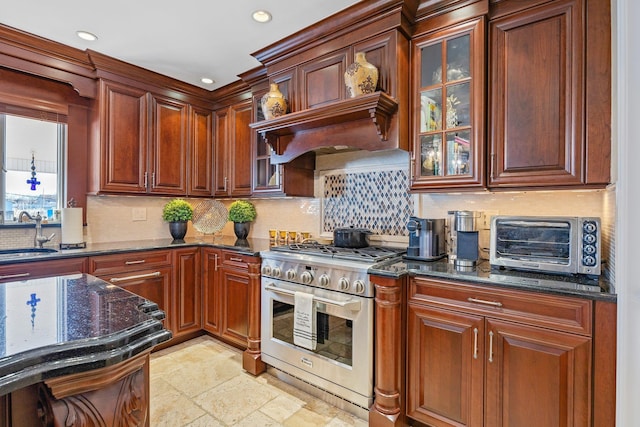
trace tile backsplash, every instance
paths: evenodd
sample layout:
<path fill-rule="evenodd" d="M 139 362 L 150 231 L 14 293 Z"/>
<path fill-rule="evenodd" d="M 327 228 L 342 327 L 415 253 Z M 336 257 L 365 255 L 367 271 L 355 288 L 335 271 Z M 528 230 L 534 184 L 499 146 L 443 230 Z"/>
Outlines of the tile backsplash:
<path fill-rule="evenodd" d="M 413 201 L 411 196 L 408 192 L 409 179 L 406 169 L 328 174 L 323 177 L 323 205 L 322 232 L 331 232 L 336 228 L 350 226 L 369 229 L 375 235 L 400 236 L 407 235 L 406 224 L 413 211 Z"/>

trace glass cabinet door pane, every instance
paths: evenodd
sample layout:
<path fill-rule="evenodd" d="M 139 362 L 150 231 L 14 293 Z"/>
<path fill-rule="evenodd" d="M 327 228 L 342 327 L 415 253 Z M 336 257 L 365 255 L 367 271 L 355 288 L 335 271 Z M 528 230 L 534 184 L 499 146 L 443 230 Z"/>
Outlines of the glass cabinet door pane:
<path fill-rule="evenodd" d="M 420 133 L 442 130 L 442 88 L 421 92 Z"/>
<path fill-rule="evenodd" d="M 447 130 L 457 127 L 470 126 L 470 85 L 469 81 L 464 83 L 451 85 L 446 88 L 447 92 L 446 103 L 446 118 L 445 122 Z"/>
<path fill-rule="evenodd" d="M 470 36 L 469 34 L 448 40 L 446 49 L 447 55 L 447 82 L 458 80 L 470 77 Z"/>
<path fill-rule="evenodd" d="M 443 176 L 441 165 L 442 147 L 442 138 L 440 133 L 436 134 L 421 136 L 421 176 Z"/>
<path fill-rule="evenodd" d="M 421 87 L 426 87 L 442 83 L 442 42 L 422 48 L 421 51 Z"/>
<path fill-rule="evenodd" d="M 454 132 L 447 132 L 446 136 L 447 146 L 447 175 L 467 175 L 471 174 L 470 165 L 471 138 L 469 129 L 464 131 Z"/>

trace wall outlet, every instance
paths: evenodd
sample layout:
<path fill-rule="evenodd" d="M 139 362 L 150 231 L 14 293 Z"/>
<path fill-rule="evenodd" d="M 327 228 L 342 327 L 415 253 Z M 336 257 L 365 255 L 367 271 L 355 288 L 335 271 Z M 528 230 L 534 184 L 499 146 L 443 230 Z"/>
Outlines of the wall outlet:
<path fill-rule="evenodd" d="M 146 221 L 146 208 L 132 208 L 132 220 L 135 221 Z"/>
<path fill-rule="evenodd" d="M 486 210 L 481 212 L 481 215 L 479 219 L 479 228 L 486 229 L 490 229 L 491 222 L 491 218 L 494 216 L 498 215 L 498 211 L 494 210 Z"/>

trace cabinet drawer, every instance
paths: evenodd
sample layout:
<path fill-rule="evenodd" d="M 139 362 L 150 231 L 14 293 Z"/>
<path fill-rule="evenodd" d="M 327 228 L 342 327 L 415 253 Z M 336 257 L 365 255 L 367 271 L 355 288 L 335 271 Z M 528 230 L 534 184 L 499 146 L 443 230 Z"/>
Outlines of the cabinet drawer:
<path fill-rule="evenodd" d="M 171 265 L 171 251 L 165 250 L 160 251 L 149 251 L 99 256 L 89 258 L 89 273 L 95 275 L 102 275 L 114 273 L 124 273 L 143 269 L 158 268 L 156 267 Z"/>
<path fill-rule="evenodd" d="M 86 270 L 86 258 L 72 258 L 68 259 L 64 259 L 13 264 L 0 266 L 0 282 L 18 281 L 31 279 L 50 276 L 56 276 L 79 273 L 84 273 Z"/>
<path fill-rule="evenodd" d="M 222 251 L 222 261 L 223 265 L 230 266 L 241 269 L 248 270 L 248 264 L 253 263 L 259 263 L 259 258 L 240 254 L 238 252 L 230 251 Z"/>
<path fill-rule="evenodd" d="M 412 278 L 410 282 L 409 295 L 409 303 L 426 304 L 443 308 L 460 309 L 468 313 L 475 313 L 486 316 L 510 320 L 557 330 L 591 336 L 592 332 L 592 301 L 579 298 L 476 285 L 421 278 Z"/>

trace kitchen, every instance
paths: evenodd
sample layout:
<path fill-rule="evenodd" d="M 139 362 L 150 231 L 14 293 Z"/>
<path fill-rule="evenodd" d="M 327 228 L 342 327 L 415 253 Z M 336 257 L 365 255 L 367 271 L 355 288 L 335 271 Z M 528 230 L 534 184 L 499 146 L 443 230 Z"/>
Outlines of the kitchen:
<path fill-rule="evenodd" d="M 635 407 L 625 403 L 626 396 L 633 396 L 635 367 L 624 355 L 633 353 L 622 349 L 633 346 L 634 339 L 632 331 L 626 331 L 626 325 L 634 324 L 627 319 L 632 316 L 634 303 L 631 280 L 623 280 L 631 277 L 631 234 L 634 229 L 623 220 L 634 217 L 630 198 L 621 197 L 621 191 L 633 192 L 624 186 L 635 182 L 632 167 L 624 168 L 635 157 L 622 154 L 634 148 L 622 137 L 632 132 L 629 121 L 627 134 L 624 130 L 624 113 L 632 117 L 630 108 L 622 105 L 617 108 L 618 144 L 614 144 L 613 158 L 617 168 L 618 179 L 615 186 L 603 190 L 578 192 L 568 191 L 529 191 L 462 193 L 453 194 L 435 193 L 417 193 L 406 203 L 412 203 L 415 215 L 434 218 L 446 216 L 448 211 L 462 208 L 471 210 L 513 215 L 531 214 L 546 215 L 599 216 L 608 225 L 610 244 L 615 257 L 609 256 L 609 262 L 616 267 L 613 272 L 618 296 L 619 318 L 627 321 L 619 321 L 618 382 L 618 425 L 633 425 Z M 164 199 L 112 196 L 108 197 L 88 196 L 86 206 L 87 221 L 86 234 L 87 242 L 99 242 L 153 239 L 166 236 L 166 225 L 159 219 Z M 268 229 L 285 227 L 277 220 L 293 211 L 297 213 L 285 228 L 311 232 L 315 237 L 328 234 L 322 227 L 323 200 L 316 198 L 288 198 L 284 199 L 256 199 L 255 203 L 260 217 L 252 226 L 252 236 L 268 236 Z M 382 164 L 393 171 L 393 163 L 406 167 L 407 153 L 393 153 L 391 163 L 384 154 L 364 155 L 360 152 L 335 155 L 325 166 L 320 160 L 316 163 L 315 194 L 319 194 L 324 177 L 338 174 L 342 171 L 370 173 Z M 618 29 L 624 28 L 625 20 L 616 21 L 618 16 L 629 19 L 629 13 L 621 13 L 626 6 L 632 13 L 634 5 L 617 2 L 614 17 Z M 127 220 L 132 209 L 146 209 L 146 221 Z M 633 80 L 627 75 L 628 82 L 618 76 L 625 84 L 619 83 L 619 87 L 633 87 Z M 637 102 L 621 95 L 613 98 L 619 102 Z M 224 235 L 233 235 L 229 223 L 223 231 Z M 189 237 L 198 238 L 197 232 L 191 228 Z M 624 73 L 624 68 L 613 66 L 618 73 Z M 623 41 L 619 41 L 619 49 L 626 45 Z M 615 165 L 611 177 L 616 176 Z M 630 48 L 627 55 L 634 55 Z M 633 32 L 633 26 L 625 29 Z"/>

